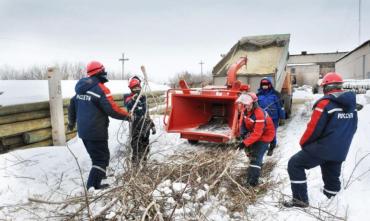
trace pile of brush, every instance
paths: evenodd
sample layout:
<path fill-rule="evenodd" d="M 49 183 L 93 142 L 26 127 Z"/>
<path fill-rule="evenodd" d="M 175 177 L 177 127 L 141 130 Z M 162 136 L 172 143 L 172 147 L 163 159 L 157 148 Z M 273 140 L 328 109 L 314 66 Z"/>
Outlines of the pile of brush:
<path fill-rule="evenodd" d="M 30 205 L 34 211 L 49 211 L 50 216 L 42 218 L 58 217 L 62 219 L 117 220 L 205 220 L 216 212 L 218 216 L 233 220 L 240 220 L 248 216 L 245 212 L 248 205 L 255 203 L 259 196 L 266 192 L 271 186 L 276 184 L 270 178 L 270 173 L 274 166 L 275 162 L 266 162 L 263 166 L 261 184 L 254 188 L 246 186 L 244 182 L 248 165 L 248 161 L 243 151 L 222 148 L 212 149 L 185 152 L 170 156 L 166 162 L 157 162 L 151 159 L 144 166 L 136 167 L 128 166 L 124 172 L 115 177 L 115 181 L 111 188 L 101 191 L 89 191 L 87 195 L 71 196 L 59 202 L 54 202 L 42 199 L 30 198 Z"/>

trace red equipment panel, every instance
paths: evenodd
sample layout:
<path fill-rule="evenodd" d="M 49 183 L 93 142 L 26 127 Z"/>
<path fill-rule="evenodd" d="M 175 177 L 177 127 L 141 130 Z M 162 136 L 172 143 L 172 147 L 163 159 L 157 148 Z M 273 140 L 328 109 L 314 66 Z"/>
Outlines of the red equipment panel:
<path fill-rule="evenodd" d="M 212 90 L 202 90 L 186 89 L 186 93 L 182 93 L 182 90 L 174 90 L 172 89 L 168 91 L 167 98 L 169 100 L 171 107 L 171 111 L 169 115 L 165 120 L 166 128 L 167 132 L 171 132 L 180 133 L 182 138 L 190 140 L 201 140 L 213 142 L 220 142 L 225 143 L 235 138 L 237 131 L 238 125 L 237 114 L 238 116 L 237 108 L 235 104 L 238 95 L 238 91 L 224 90 L 220 90 L 216 89 Z"/>

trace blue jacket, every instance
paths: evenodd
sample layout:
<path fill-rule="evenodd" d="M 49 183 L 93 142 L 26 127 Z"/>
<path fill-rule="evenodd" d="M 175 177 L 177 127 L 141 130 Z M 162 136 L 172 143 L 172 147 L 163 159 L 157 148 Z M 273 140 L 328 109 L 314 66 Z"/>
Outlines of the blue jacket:
<path fill-rule="evenodd" d="M 275 121 L 281 119 L 285 119 L 285 112 L 281 101 L 279 92 L 278 92 L 273 88 L 267 89 L 269 90 L 264 90 L 260 87 L 257 94 L 258 98 L 258 103 L 261 108 L 267 111 L 270 117 Z"/>
<path fill-rule="evenodd" d="M 145 116 L 147 111 L 146 96 L 144 95 L 143 94 L 140 98 L 133 114 L 135 119 L 137 119 Z M 128 94 L 124 94 L 124 105 L 127 109 L 130 112 L 136 102 L 135 95 L 138 96 L 138 94 L 132 93 Z"/>
<path fill-rule="evenodd" d="M 307 126 L 307 128 L 300 141 L 300 145 L 302 146 L 303 150 L 321 159 L 333 161 L 343 161 L 345 160 L 351 144 L 354 135 L 357 129 L 358 120 L 356 106 L 356 95 L 352 92 L 337 92 L 326 95 L 315 103 L 313 107 L 313 113 L 310 121 Z"/>
<path fill-rule="evenodd" d="M 108 116 L 122 120 L 127 120 L 128 111 L 124 108 L 121 108 L 115 103 L 109 90 L 102 82 L 101 84 L 97 77 L 90 77 L 79 80 L 75 87 L 76 95 L 71 98 L 68 114 L 69 123 L 74 125 L 77 120 L 78 134 L 81 139 L 92 140 L 108 140 L 108 132 L 109 120 Z"/>

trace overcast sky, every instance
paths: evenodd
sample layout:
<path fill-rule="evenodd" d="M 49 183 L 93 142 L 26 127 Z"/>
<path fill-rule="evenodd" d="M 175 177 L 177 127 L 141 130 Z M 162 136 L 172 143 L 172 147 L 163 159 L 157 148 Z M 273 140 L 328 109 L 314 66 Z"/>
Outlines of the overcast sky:
<path fill-rule="evenodd" d="M 57 1 L 35 0 L 0 0 L 0 65 L 9 65 L 21 68 L 36 64 L 49 64 L 67 61 L 86 63 L 93 59 L 103 62 L 108 70 L 121 71 L 121 64 L 118 59 L 124 51 L 130 60 L 125 63 L 125 72 L 138 73 L 141 64 L 145 64 L 151 79 L 157 81 L 164 81 L 175 74 L 185 70 L 200 73 L 199 61 L 204 60 L 204 72 L 211 71 L 213 67 L 220 59 L 220 54 L 225 53 L 243 36 L 266 34 L 291 33 L 290 52 L 292 54 L 305 50 L 309 53 L 343 51 L 353 50 L 358 44 L 358 0 L 223 0 L 157 0 L 153 1 L 127 0 L 106 1 L 96 0 L 61 0 Z M 362 0 L 362 8 L 361 43 L 370 39 L 370 0 Z"/>

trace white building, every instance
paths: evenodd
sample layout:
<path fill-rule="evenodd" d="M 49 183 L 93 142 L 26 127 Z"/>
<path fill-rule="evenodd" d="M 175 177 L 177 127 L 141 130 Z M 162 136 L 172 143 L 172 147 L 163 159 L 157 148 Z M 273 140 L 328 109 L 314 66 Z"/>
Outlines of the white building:
<path fill-rule="evenodd" d="M 338 73 L 342 74 L 343 78 L 348 79 L 370 79 L 370 39 L 362 44 L 336 61 L 335 65 L 335 69 Z"/>
<path fill-rule="evenodd" d="M 291 55 L 289 57 L 287 70 L 291 73 L 294 78 L 297 85 L 310 85 L 314 86 L 317 83 L 318 79 L 323 77 L 326 73 L 335 71 L 335 62 L 340 58 L 347 54 L 347 52 L 318 53 L 310 53 L 310 54 L 305 51 L 304 50 L 301 54 Z"/>

